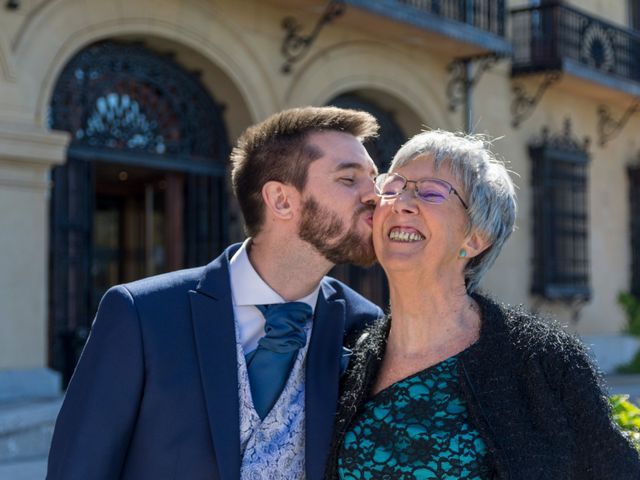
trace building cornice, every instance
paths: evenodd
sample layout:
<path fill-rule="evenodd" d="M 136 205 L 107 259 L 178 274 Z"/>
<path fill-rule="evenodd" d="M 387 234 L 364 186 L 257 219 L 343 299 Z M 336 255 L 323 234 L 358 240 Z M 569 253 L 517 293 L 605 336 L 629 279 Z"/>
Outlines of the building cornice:
<path fill-rule="evenodd" d="M 68 133 L 48 131 L 32 126 L 0 123 L 0 162 L 8 162 L 34 166 L 48 167 L 64 163 L 67 149 L 70 138 Z"/>

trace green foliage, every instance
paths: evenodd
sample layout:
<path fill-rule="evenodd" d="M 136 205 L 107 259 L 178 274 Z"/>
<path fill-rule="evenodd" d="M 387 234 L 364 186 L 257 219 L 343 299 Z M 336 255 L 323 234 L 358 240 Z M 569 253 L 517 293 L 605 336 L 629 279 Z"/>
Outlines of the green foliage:
<path fill-rule="evenodd" d="M 625 293 L 623 292 L 618 295 L 618 303 L 621 305 L 627 316 L 628 322 L 626 331 L 630 334 L 636 336 L 640 336 L 640 298 L 637 297 L 630 293 Z"/>
<path fill-rule="evenodd" d="M 640 408 L 632 403 L 628 400 L 629 396 L 627 395 L 613 395 L 610 398 L 614 420 L 628 436 L 637 449 L 640 451 Z"/>

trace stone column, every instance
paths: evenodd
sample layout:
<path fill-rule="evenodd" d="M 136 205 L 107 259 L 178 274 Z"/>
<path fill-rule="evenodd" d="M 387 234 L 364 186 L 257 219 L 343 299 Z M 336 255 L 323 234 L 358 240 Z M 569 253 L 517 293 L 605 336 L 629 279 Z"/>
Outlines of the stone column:
<path fill-rule="evenodd" d="M 47 370 L 48 340 L 48 256 L 50 168 L 65 161 L 68 135 L 63 133 L 50 133 L 29 125 L 11 125 L 0 123 L 0 399 L 37 393 L 44 388 L 50 388 L 52 376 Z"/>

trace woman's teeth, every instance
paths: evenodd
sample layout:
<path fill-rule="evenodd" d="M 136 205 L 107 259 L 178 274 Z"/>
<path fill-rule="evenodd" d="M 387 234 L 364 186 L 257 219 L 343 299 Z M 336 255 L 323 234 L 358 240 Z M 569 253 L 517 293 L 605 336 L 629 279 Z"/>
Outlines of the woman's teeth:
<path fill-rule="evenodd" d="M 389 237 L 391 240 L 405 242 L 411 242 L 420 241 L 425 239 L 425 237 L 418 233 L 412 232 L 407 232 L 399 230 L 394 229 L 389 233 Z"/>

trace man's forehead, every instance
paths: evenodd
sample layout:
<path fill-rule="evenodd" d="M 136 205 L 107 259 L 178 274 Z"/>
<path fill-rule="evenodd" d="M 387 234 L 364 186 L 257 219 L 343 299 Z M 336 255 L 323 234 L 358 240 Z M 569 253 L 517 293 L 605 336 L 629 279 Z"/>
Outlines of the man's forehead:
<path fill-rule="evenodd" d="M 340 145 L 344 147 L 362 145 L 362 142 L 359 138 L 348 132 L 335 130 L 315 130 L 308 133 L 306 137 L 306 144 L 311 145 L 315 145 L 318 147 L 325 148 L 332 145 Z"/>
<path fill-rule="evenodd" d="M 307 139 L 306 150 L 314 152 L 314 164 L 319 160 L 324 160 L 322 163 L 324 167 L 334 171 L 349 169 L 358 169 L 377 173 L 377 168 L 361 141 L 356 137 L 347 132 L 343 132 L 331 130 L 325 131 L 318 131 L 311 133 Z"/>
<path fill-rule="evenodd" d="M 377 175 L 378 172 L 377 167 L 366 151 L 353 155 L 349 155 L 343 156 L 329 150 L 320 158 L 312 162 L 310 167 L 315 169 L 318 173 L 322 172 L 327 173 L 336 173 L 352 171 L 360 172 L 369 175 Z"/>

